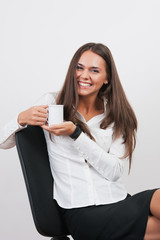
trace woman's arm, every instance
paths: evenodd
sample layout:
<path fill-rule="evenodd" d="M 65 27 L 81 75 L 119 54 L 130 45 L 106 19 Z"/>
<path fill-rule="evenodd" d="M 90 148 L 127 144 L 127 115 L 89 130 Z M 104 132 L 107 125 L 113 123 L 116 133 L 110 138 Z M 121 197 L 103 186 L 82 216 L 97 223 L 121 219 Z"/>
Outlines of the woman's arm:
<path fill-rule="evenodd" d="M 122 137 L 117 138 L 116 140 L 112 142 L 109 152 L 104 151 L 97 143 L 90 139 L 87 135 L 82 132 L 79 137 L 75 140 L 73 144 L 75 148 L 83 154 L 85 160 L 86 159 L 102 176 L 111 181 L 115 181 L 122 176 L 128 157 L 124 159 L 122 159 L 125 153 L 125 144 L 124 146 Z"/>
<path fill-rule="evenodd" d="M 17 116 L 0 128 L 0 148 L 3 149 L 7 149 L 11 148 L 15 146 L 15 133 L 23 129 L 29 125 L 39 125 L 39 126 L 43 125 L 46 119 L 47 115 L 47 104 L 51 104 L 55 103 L 55 94 L 58 94 L 56 93 L 48 93 L 44 95 L 34 104 L 34 106 L 18 114 Z M 41 105 L 41 104 L 45 104 L 46 105 Z"/>
<path fill-rule="evenodd" d="M 84 159 L 88 161 L 90 165 L 91 165 L 105 178 L 111 181 L 115 181 L 122 176 L 126 162 L 129 158 L 122 159 L 125 153 L 125 146 L 126 145 L 122 144 L 123 140 L 122 137 L 121 137 L 117 139 L 111 144 L 109 152 L 107 152 L 103 149 L 95 142 L 89 138 L 83 131 L 75 141 L 73 139 L 73 146 L 83 155 Z M 68 121 L 61 124 L 53 125 L 49 127 L 44 125 L 41 127 L 51 133 L 55 134 L 56 136 L 63 135 L 71 135 L 74 131 L 76 127 L 71 121 Z"/>
<path fill-rule="evenodd" d="M 4 149 L 8 149 L 14 147 L 15 145 L 15 133 L 23 129 L 29 125 L 37 125 L 42 126 L 44 123 L 47 117 L 47 105 L 42 105 L 40 106 L 34 106 L 20 113 L 17 117 L 13 119 L 9 122 L 2 128 L 0 130 L 0 148 Z"/>

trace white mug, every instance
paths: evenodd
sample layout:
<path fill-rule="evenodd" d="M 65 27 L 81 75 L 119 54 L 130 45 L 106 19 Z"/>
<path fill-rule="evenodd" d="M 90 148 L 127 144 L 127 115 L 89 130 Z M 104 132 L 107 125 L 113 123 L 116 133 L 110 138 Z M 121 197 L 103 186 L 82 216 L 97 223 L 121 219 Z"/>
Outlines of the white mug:
<path fill-rule="evenodd" d="M 54 124 L 59 124 L 63 122 L 64 115 L 63 113 L 63 109 L 64 105 L 49 105 L 48 108 L 48 126 L 50 126 Z"/>

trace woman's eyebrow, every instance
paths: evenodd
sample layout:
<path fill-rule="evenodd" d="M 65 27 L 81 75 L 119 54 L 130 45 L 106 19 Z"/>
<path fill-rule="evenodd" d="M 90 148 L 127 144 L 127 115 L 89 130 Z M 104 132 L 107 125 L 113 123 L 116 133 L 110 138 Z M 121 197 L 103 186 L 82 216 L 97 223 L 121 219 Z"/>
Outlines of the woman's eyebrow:
<path fill-rule="evenodd" d="M 93 66 L 93 67 L 90 68 L 94 69 L 101 69 L 99 67 Z"/>
<path fill-rule="evenodd" d="M 89 68 L 96 69 L 102 69 L 96 66 L 92 66 L 92 67 Z M 84 67 L 84 65 L 80 63 L 77 64 Z"/>

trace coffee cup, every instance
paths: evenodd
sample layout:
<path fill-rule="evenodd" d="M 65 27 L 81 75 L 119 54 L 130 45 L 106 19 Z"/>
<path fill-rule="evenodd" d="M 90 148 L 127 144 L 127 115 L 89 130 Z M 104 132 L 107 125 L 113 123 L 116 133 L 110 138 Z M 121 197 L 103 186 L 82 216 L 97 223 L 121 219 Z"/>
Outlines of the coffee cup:
<path fill-rule="evenodd" d="M 48 126 L 50 126 L 54 124 L 59 124 L 63 122 L 64 115 L 63 113 L 63 109 L 64 105 L 49 105 L 48 108 Z"/>

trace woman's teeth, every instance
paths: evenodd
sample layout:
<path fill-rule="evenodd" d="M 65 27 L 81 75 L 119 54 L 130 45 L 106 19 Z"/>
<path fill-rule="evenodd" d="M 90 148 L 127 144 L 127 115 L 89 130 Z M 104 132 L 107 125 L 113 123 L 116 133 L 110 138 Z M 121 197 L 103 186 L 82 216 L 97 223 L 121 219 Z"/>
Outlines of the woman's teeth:
<path fill-rule="evenodd" d="M 82 86 L 87 86 L 85 87 L 90 86 L 92 85 L 88 83 L 85 83 L 79 82 L 79 85 Z"/>

